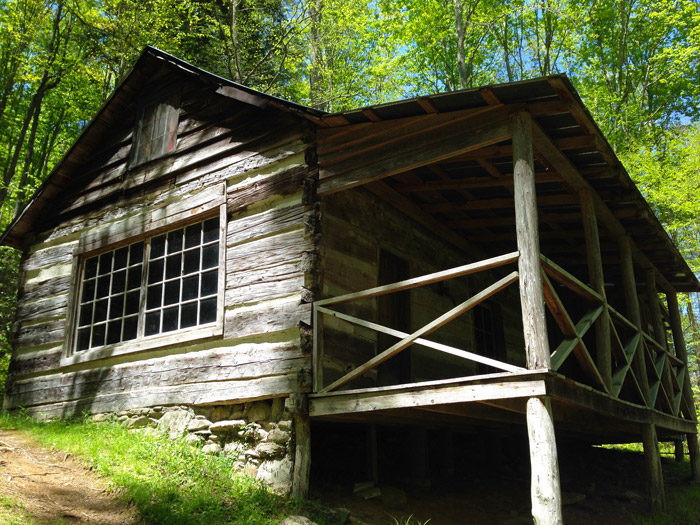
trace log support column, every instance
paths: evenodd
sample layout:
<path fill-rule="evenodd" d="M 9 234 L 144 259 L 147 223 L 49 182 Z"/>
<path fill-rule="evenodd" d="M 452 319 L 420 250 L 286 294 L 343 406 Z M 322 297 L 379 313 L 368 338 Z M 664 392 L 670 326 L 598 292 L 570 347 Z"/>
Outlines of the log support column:
<path fill-rule="evenodd" d="M 688 408 L 685 415 L 695 421 L 697 421 L 694 401 L 688 368 L 688 359 L 681 319 L 681 315 L 676 292 L 674 289 L 666 289 L 666 295 L 670 322 L 676 357 L 683 361 L 685 368 L 683 387 L 683 396 Z M 700 481 L 700 457 L 698 453 L 698 440 L 696 434 L 686 434 L 688 444 L 690 463 L 691 461 L 691 476 L 694 481 Z"/>
<path fill-rule="evenodd" d="M 654 423 L 644 423 L 641 429 L 645 459 L 647 479 L 647 496 L 650 509 L 655 510 L 664 508 L 665 502 L 664 487 L 656 429 Z M 623 287 L 626 305 L 627 317 L 641 333 L 642 321 L 630 240 L 628 236 L 624 235 L 618 238 L 618 244 Z M 645 350 L 641 338 L 632 362 L 633 369 L 639 383 L 646 406 L 651 409 L 653 408 L 646 366 Z"/>
<path fill-rule="evenodd" d="M 292 484 L 292 498 L 305 499 L 308 497 L 311 459 L 311 443 L 310 420 L 308 413 L 302 412 L 295 412 L 294 414 L 295 450 L 295 457 Z"/>
<path fill-rule="evenodd" d="M 532 142 L 532 125 L 530 113 L 520 112 L 513 116 L 513 166 L 516 230 L 519 253 L 519 271 L 520 293 L 527 364 L 529 369 L 551 369 L 551 362 L 547 333 L 541 272 L 538 222 Z M 548 397 L 536 398 L 527 400 L 527 420 L 531 465 L 531 489 L 532 513 L 535 524 L 553 525 L 562 523 L 561 494 L 554 427 L 550 401 Z"/>
<path fill-rule="evenodd" d="M 607 304 L 601 251 L 597 218 L 591 188 L 584 188 L 579 191 L 579 197 L 582 215 L 585 238 L 588 271 L 591 288 L 605 299 L 604 310 L 596 321 L 595 327 L 596 345 L 596 362 L 600 374 L 609 392 L 612 392 L 612 354 L 610 338 L 610 316 Z"/>

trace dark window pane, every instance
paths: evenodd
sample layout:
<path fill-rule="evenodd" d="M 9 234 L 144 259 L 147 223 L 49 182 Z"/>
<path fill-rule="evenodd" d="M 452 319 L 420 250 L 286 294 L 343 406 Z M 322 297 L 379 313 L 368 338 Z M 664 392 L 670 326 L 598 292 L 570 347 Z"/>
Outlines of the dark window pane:
<path fill-rule="evenodd" d="M 129 248 L 130 252 L 129 265 L 132 266 L 143 262 L 143 249 L 144 245 L 143 241 L 138 243 L 132 244 Z"/>
<path fill-rule="evenodd" d="M 129 315 L 133 314 L 138 313 L 140 306 L 140 290 L 135 291 L 131 292 L 126 295 L 126 302 L 125 315 Z"/>
<path fill-rule="evenodd" d="M 113 321 L 108 324 L 107 344 L 114 344 L 120 342 L 121 338 L 121 331 L 122 323 L 121 319 L 116 321 Z"/>
<path fill-rule="evenodd" d="M 95 302 L 94 322 L 104 321 L 107 317 L 108 300 L 106 299 Z"/>
<path fill-rule="evenodd" d="M 202 324 L 216 321 L 216 298 L 206 299 L 207 300 L 200 301 L 200 307 L 199 324 Z"/>
<path fill-rule="evenodd" d="M 150 255 L 150 259 L 155 259 L 155 258 L 163 256 L 165 252 L 165 235 L 161 235 L 156 237 L 151 240 Z"/>
<path fill-rule="evenodd" d="M 156 334 L 160 332 L 160 311 L 156 311 L 146 314 L 145 329 L 145 336 Z"/>
<path fill-rule="evenodd" d="M 85 266 L 85 278 L 91 278 L 97 276 L 98 257 L 92 257 L 86 261 Z"/>
<path fill-rule="evenodd" d="M 203 247 L 202 264 L 202 269 L 206 269 L 218 266 L 218 244 Z"/>
<path fill-rule="evenodd" d="M 97 292 L 96 298 L 98 299 L 106 297 L 109 295 L 110 287 L 110 275 L 104 275 L 106 276 L 98 277 Z"/>
<path fill-rule="evenodd" d="M 185 328 L 193 326 L 197 324 L 197 301 L 192 303 L 187 303 L 181 307 L 181 324 L 180 328 Z"/>
<path fill-rule="evenodd" d="M 124 247 L 115 251 L 114 260 L 114 270 L 118 270 L 126 267 L 127 263 L 128 247 Z"/>
<path fill-rule="evenodd" d="M 219 238 L 219 218 L 217 217 L 208 220 L 203 223 L 203 231 L 204 229 L 203 238 L 203 242 L 206 243 L 213 241 Z"/>
<path fill-rule="evenodd" d="M 124 318 L 124 324 L 123 335 L 122 340 L 125 341 L 135 339 L 137 335 L 138 317 L 136 316 Z"/>
<path fill-rule="evenodd" d="M 119 295 L 111 298 L 110 303 L 110 310 L 109 319 L 116 319 L 123 316 L 124 300 L 124 295 Z"/>
<path fill-rule="evenodd" d="M 182 250 L 183 233 L 183 229 L 178 229 L 167 234 L 167 253 L 171 254 Z"/>
<path fill-rule="evenodd" d="M 182 300 L 185 301 L 197 298 L 198 297 L 199 279 L 199 275 L 195 275 L 183 279 L 182 292 Z"/>
<path fill-rule="evenodd" d="M 201 236 L 202 224 L 198 222 L 198 224 L 189 226 L 185 229 L 185 248 L 190 248 L 201 245 Z"/>
<path fill-rule="evenodd" d="M 86 304 L 88 305 L 83 305 L 80 309 L 79 322 L 79 326 L 83 326 L 91 324 L 92 320 L 93 303 Z"/>
<path fill-rule="evenodd" d="M 111 293 L 114 294 L 121 293 L 125 290 L 126 280 L 126 270 L 122 270 L 113 274 L 112 279 Z"/>
<path fill-rule="evenodd" d="M 200 256 L 200 249 L 188 250 L 190 251 L 185 252 L 184 262 L 183 275 L 195 272 L 199 270 Z"/>
<path fill-rule="evenodd" d="M 202 278 L 201 291 L 200 296 L 205 296 L 215 294 L 217 291 L 218 273 L 215 269 L 214 271 L 207 272 L 202 274 Z"/>
<path fill-rule="evenodd" d="M 180 253 L 176 255 L 172 255 L 167 257 L 166 270 L 166 279 L 171 279 L 175 277 L 179 277 L 181 274 L 182 254 Z"/>
<path fill-rule="evenodd" d="M 106 324 L 101 324 L 93 327 L 91 347 L 103 346 L 105 340 Z"/>
<path fill-rule="evenodd" d="M 82 295 L 81 302 L 85 302 L 94 300 L 95 289 L 96 285 L 96 280 L 92 280 L 86 281 L 83 285 L 83 290 Z"/>
<path fill-rule="evenodd" d="M 162 292 L 162 283 L 148 288 L 147 301 L 147 309 L 157 308 L 161 306 Z"/>
<path fill-rule="evenodd" d="M 163 310 L 163 327 L 162 331 L 165 332 L 177 330 L 178 326 L 178 312 L 179 308 L 177 306 Z"/>
<path fill-rule="evenodd" d="M 113 252 L 108 252 L 100 255 L 99 266 L 99 275 L 103 275 L 110 272 L 111 270 Z"/>
<path fill-rule="evenodd" d="M 152 284 L 163 280 L 164 259 L 159 260 L 150 262 L 148 272 L 148 284 Z"/>
<path fill-rule="evenodd" d="M 79 351 L 88 349 L 90 345 L 90 327 L 83 329 L 78 330 L 78 337 L 77 348 Z"/>
<path fill-rule="evenodd" d="M 128 278 L 127 289 L 130 290 L 140 287 L 141 283 L 142 275 L 142 267 L 140 265 L 129 269 L 128 274 Z"/>
<path fill-rule="evenodd" d="M 164 300 L 164 305 L 168 305 L 178 303 L 180 299 L 180 280 L 176 280 L 165 283 L 165 287 Z"/>

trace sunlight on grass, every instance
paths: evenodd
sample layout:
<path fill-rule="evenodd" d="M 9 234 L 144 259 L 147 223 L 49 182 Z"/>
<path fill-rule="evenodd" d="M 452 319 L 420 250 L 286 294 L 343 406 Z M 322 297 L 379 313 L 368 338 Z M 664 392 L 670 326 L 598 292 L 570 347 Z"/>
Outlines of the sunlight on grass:
<path fill-rule="evenodd" d="M 205 524 L 210 525 L 230 523 L 245 525 L 272 524 L 299 510 L 299 506 L 269 491 L 259 482 L 251 478 L 234 474 L 234 457 L 223 455 L 205 455 L 200 449 L 181 440 L 175 441 L 158 432 L 128 430 L 117 423 L 96 423 L 89 420 L 68 422 L 63 421 L 37 422 L 30 418 L 2 413 L 0 417 L 0 428 L 28 430 L 42 445 L 66 451 L 91 464 L 97 472 L 105 476 L 126 500 L 135 504 L 143 518 L 149 523 L 186 525 Z"/>
<path fill-rule="evenodd" d="M 24 508 L 24 506 L 13 498 L 0 495 L 0 523 L 7 525 L 36 525 L 37 523 L 34 519 L 30 518 Z"/>

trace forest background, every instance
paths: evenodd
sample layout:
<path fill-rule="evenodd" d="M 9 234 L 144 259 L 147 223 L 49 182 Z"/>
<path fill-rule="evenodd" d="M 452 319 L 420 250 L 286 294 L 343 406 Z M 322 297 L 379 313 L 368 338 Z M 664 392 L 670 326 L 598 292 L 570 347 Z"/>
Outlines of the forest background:
<path fill-rule="evenodd" d="M 133 64 L 147 43 L 217 74 L 265 92 L 330 112 L 439 92 L 566 72 L 629 172 L 696 274 L 700 276 L 700 0 L 250 0 L 0 0 L 0 232 L 5 230 Z M 0 387 L 4 390 L 17 288 L 19 252 L 5 247 L 0 248 Z M 683 298 L 684 323 L 696 393 L 700 392 L 700 296 L 692 294 Z"/>

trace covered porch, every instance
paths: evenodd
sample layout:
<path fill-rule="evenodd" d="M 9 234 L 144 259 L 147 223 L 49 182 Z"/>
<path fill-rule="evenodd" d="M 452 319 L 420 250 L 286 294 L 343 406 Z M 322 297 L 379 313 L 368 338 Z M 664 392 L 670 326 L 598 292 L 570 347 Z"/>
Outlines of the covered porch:
<path fill-rule="evenodd" d="M 694 406 L 676 292 L 698 290 L 697 281 L 612 152 L 565 77 L 550 78 L 424 98 L 325 117 L 317 134 L 319 171 L 318 194 L 325 212 L 334 213 L 333 196 L 359 186 L 465 257 L 467 263 L 415 276 L 413 269 L 432 258 L 426 246 L 405 246 L 405 252 L 418 252 L 410 264 L 397 259 L 384 279 L 378 262 L 376 285 L 352 288 L 354 269 L 348 264 L 345 287 L 318 285 L 322 292 L 313 309 L 313 389 L 308 402 L 309 418 L 363 422 L 452 418 L 474 425 L 509 425 L 526 419 L 530 446 L 533 515 L 537 523 L 561 523 L 555 430 L 592 443 L 644 442 L 651 507 L 664 506 L 658 440 L 687 439 L 695 480 L 699 476 Z M 408 295 L 426 287 L 450 297 L 454 305 L 433 318 L 416 323 L 416 315 L 383 315 L 379 304 L 401 311 Z M 519 333 L 508 340 L 495 336 L 493 326 L 504 321 L 494 311 L 506 304 L 519 312 L 518 324 L 509 319 L 506 329 Z M 343 252 L 330 241 L 324 269 L 328 274 Z M 426 381 L 420 367 L 437 355 L 443 356 Z M 451 324 L 462 322 L 467 315 L 471 321 L 454 329 L 450 337 L 432 337 Z M 383 224 L 355 224 L 357 231 L 380 230 Z M 445 288 L 452 280 L 469 279 L 468 285 Z M 472 331 L 460 345 L 459 332 Z M 360 233 L 347 237 L 361 245 Z M 408 366 L 401 356 L 413 353 Z M 322 229 L 324 240 L 333 233 Z M 349 218 L 353 210 L 341 210 Z"/>

